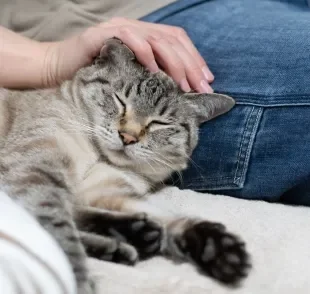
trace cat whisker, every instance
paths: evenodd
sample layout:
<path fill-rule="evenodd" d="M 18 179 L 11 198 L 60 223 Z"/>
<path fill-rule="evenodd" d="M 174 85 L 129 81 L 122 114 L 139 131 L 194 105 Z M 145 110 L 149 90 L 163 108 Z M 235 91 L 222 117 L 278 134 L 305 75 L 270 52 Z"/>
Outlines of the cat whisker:
<path fill-rule="evenodd" d="M 198 172 L 201 179 L 205 179 L 205 177 L 201 174 L 202 168 L 191 158 L 187 154 L 183 154 L 183 156 L 184 156 L 191 162 Z M 159 157 L 166 162 L 168 162 L 172 164 L 173 162 L 166 157 L 165 157 L 161 154 L 160 153 L 153 150 L 149 152 L 156 154 Z M 184 184 L 183 181 L 183 177 L 181 172 L 177 171 L 176 170 L 176 174 L 177 174 L 182 185 Z"/>
<path fill-rule="evenodd" d="M 65 122 L 70 126 L 78 129 L 81 130 L 81 129 L 85 131 L 85 130 L 93 132 L 94 130 L 94 128 L 82 123 L 78 121 L 72 120 L 71 121 L 70 119 Z"/>
<path fill-rule="evenodd" d="M 181 171 L 176 171 L 172 166 L 168 164 L 164 161 L 157 158 L 153 160 L 157 162 L 165 165 L 168 166 L 171 171 L 175 171 L 176 174 L 178 175 L 178 178 L 182 186 L 184 184 L 183 177 L 181 173 L 179 172 Z M 171 179 L 173 179 L 172 176 L 171 174 Z"/>
<path fill-rule="evenodd" d="M 162 154 L 156 151 L 152 150 L 151 152 L 150 150 L 150 154 L 154 154 L 159 157 L 163 159 L 163 160 L 168 162 L 172 164 L 174 163 Z"/>
<path fill-rule="evenodd" d="M 174 168 L 166 162 L 168 160 L 165 158 L 163 158 L 163 156 L 159 154 L 157 155 L 160 156 L 164 159 L 162 159 L 156 158 L 157 161 L 161 163 L 166 165 L 167 166 L 178 175 L 178 178 L 182 186 L 184 183 L 183 176 L 181 172 L 177 170 L 176 172 L 175 169 L 176 168 Z"/>
<path fill-rule="evenodd" d="M 205 178 L 201 172 L 202 171 L 204 170 L 189 156 L 185 154 L 184 155 L 189 161 L 197 171 L 202 180 L 205 180 Z"/>

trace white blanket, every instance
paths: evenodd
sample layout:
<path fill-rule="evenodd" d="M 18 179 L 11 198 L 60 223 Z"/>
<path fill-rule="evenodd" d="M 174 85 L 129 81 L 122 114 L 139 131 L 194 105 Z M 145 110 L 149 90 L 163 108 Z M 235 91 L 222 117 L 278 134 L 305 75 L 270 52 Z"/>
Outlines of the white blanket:
<path fill-rule="evenodd" d="M 64 253 L 56 242 L 39 224 L 35 219 L 4 193 L 0 191 L 0 294 L 62 294 L 75 294 L 76 290 L 74 276 L 68 261 Z"/>
<path fill-rule="evenodd" d="M 209 278 L 199 274 L 188 264 L 177 265 L 163 258 L 156 258 L 139 264 L 133 268 L 90 259 L 90 267 L 100 289 L 100 294 L 153 294 L 157 293 L 168 294 L 204 294 L 208 293 L 217 294 L 229 293 L 246 294 L 266 293 L 271 294 L 310 294 L 310 209 L 302 207 L 291 207 L 278 204 L 272 204 L 256 201 L 246 201 L 223 196 L 217 196 L 197 193 L 190 191 L 181 191 L 176 188 L 168 188 L 158 194 L 150 197 L 154 205 L 168 207 L 173 211 L 181 212 L 185 214 L 193 215 L 224 223 L 229 230 L 241 235 L 246 242 L 252 257 L 253 268 L 241 287 L 237 289 L 230 289 L 218 284 Z"/>

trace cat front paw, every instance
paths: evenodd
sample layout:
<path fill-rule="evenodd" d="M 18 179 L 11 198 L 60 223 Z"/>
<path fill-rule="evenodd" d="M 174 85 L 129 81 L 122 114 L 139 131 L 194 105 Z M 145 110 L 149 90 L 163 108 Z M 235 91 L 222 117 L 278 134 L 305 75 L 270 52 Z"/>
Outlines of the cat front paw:
<path fill-rule="evenodd" d="M 137 250 L 132 246 L 130 244 L 122 243 L 124 242 L 119 242 L 115 240 L 115 246 L 111 247 L 110 247 L 108 251 L 104 246 L 102 248 L 98 247 L 94 248 L 94 250 L 92 256 L 93 257 L 101 260 L 114 262 L 117 263 L 127 265 L 135 265 L 137 262 L 139 258 Z"/>
<path fill-rule="evenodd" d="M 163 226 L 158 222 L 150 218 L 144 213 L 138 213 L 130 215 L 126 218 L 126 222 L 123 223 L 123 226 L 119 226 L 115 231 L 111 230 L 110 229 L 110 233 L 116 238 L 119 234 L 124 237 L 126 242 L 127 242 L 136 248 L 138 252 L 141 259 L 144 259 L 152 256 L 159 252 L 160 252 L 163 240 L 164 233 Z"/>
<path fill-rule="evenodd" d="M 82 241 L 85 247 L 88 256 L 101 260 L 105 261 L 109 261 L 122 264 L 129 265 L 134 265 L 138 260 L 138 253 L 136 249 L 131 245 L 112 238 L 99 236 L 94 234 L 88 233 L 86 234 L 82 235 Z"/>
<path fill-rule="evenodd" d="M 181 236 L 175 240 L 177 245 L 184 255 L 189 257 L 199 268 L 202 271 L 212 277 L 226 284 L 238 284 L 243 277 L 247 276 L 250 267 L 249 256 L 245 248 L 245 244 L 236 236 L 227 232 L 222 224 L 214 223 L 206 221 L 202 221 L 187 228 Z"/>

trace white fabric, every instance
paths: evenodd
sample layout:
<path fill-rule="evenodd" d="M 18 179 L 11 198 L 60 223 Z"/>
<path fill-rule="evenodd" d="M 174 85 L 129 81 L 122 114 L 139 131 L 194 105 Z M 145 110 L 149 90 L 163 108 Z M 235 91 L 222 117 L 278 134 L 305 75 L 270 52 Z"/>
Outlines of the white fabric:
<path fill-rule="evenodd" d="M 198 274 L 190 264 L 175 264 L 163 258 L 154 258 L 148 261 L 140 263 L 135 268 L 94 260 L 89 260 L 92 275 L 98 284 L 99 294 L 194 294 L 224 294 L 228 293 L 245 294 L 259 294 L 263 293 L 274 294 L 308 294 L 310 287 L 310 209 L 303 207 L 292 207 L 255 201 L 246 201 L 223 196 L 215 196 L 187 191 L 180 191 L 176 188 L 167 188 L 162 192 L 149 198 L 154 205 L 168 209 L 174 212 L 203 217 L 212 220 L 222 222 L 232 231 L 241 235 L 247 243 L 248 249 L 252 256 L 253 268 L 249 276 L 238 289 L 230 289 L 222 286 L 207 277 Z M 44 259 L 58 274 L 68 287 L 68 293 L 73 293 L 73 277 L 66 260 L 61 252 L 54 242 L 37 224 L 31 217 L 0 193 L 0 231 L 10 236 Z M 29 280 L 33 279 L 40 284 L 44 294 L 48 293 L 58 294 L 57 284 L 41 264 L 33 264 L 25 252 L 12 245 L 8 246 L 8 242 L 0 238 L 0 293 L 11 294 L 17 294 L 14 284 L 17 279 L 23 290 L 22 294 L 35 293 Z"/>
<path fill-rule="evenodd" d="M 76 290 L 72 271 L 67 259 L 61 249 L 45 230 L 41 228 L 37 221 L 24 210 L 16 204 L 4 193 L 0 191 L 0 294 L 32 294 L 36 293 L 45 294 L 74 294 Z"/>
<path fill-rule="evenodd" d="M 249 276 L 239 288 L 234 290 L 220 285 L 212 280 L 197 273 L 192 266 L 185 264 L 177 265 L 163 258 L 156 258 L 139 264 L 134 268 L 94 260 L 90 260 L 90 266 L 93 275 L 99 284 L 100 294 L 183 294 L 222 294 L 226 293 L 245 294 L 259 294 L 263 293 L 274 294 L 308 294 L 310 290 L 310 209 L 303 207 L 291 207 L 278 204 L 272 204 L 256 201 L 241 200 L 228 197 L 196 193 L 191 191 L 180 191 L 176 188 L 168 188 L 162 192 L 150 198 L 155 205 L 164 207 L 176 212 L 197 216 L 224 223 L 228 229 L 241 235 L 246 242 L 249 251 L 252 255 L 253 268 Z"/>

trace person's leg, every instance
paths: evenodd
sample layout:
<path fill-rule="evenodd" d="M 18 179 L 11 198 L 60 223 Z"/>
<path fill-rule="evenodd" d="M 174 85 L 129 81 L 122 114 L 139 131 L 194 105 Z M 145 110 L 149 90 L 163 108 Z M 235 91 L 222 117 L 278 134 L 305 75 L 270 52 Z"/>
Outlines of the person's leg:
<path fill-rule="evenodd" d="M 310 62 L 309 58 L 310 46 L 309 30 L 310 26 L 310 9 L 305 0 L 218 0 L 214 1 L 192 0 L 181 0 L 143 18 L 144 20 L 183 27 L 187 32 L 207 62 L 216 79 L 212 85 L 215 91 L 228 94 L 236 99 L 238 105 L 227 114 L 205 124 L 201 129 L 200 142 L 192 157 L 195 163 L 184 173 L 183 184 L 179 183 L 182 188 L 219 193 L 247 199 L 260 199 L 310 205 L 310 82 Z"/>
<path fill-rule="evenodd" d="M 39 224 L 30 214 L 10 198 L 4 192 L 0 191 L 0 293 L 13 294 L 27 294 L 31 293 L 52 294 L 62 294 L 60 293 L 72 294 L 76 294 L 76 288 L 74 276 L 71 267 L 67 258 L 60 247 L 54 240 Z"/>

